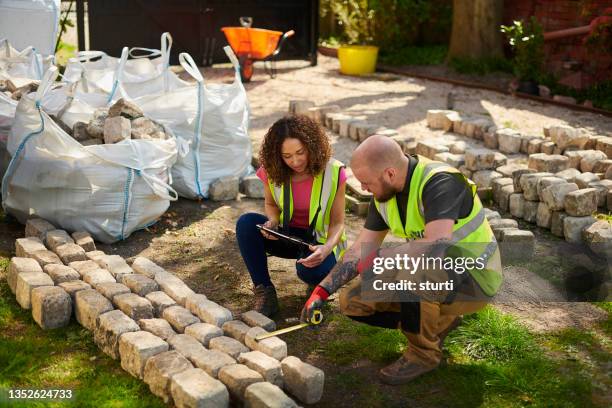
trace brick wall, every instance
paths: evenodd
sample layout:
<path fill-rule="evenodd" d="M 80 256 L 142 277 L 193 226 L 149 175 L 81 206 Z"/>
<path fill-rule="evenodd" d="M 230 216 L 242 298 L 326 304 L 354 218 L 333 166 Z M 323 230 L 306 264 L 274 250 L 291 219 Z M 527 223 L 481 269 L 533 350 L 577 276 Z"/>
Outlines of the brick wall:
<path fill-rule="evenodd" d="M 588 86 L 600 81 L 612 79 L 612 55 L 603 55 L 591 51 L 583 45 L 585 36 L 576 36 L 545 42 L 545 49 L 546 60 L 545 64 L 546 70 L 556 75 L 561 83 L 579 88 Z M 510 24 L 514 20 L 525 20 L 534 15 L 542 25 L 545 32 L 554 31 L 588 25 L 596 17 L 602 15 L 604 9 L 612 6 L 612 0 L 513 0 L 505 2 L 504 17 L 504 24 Z"/>

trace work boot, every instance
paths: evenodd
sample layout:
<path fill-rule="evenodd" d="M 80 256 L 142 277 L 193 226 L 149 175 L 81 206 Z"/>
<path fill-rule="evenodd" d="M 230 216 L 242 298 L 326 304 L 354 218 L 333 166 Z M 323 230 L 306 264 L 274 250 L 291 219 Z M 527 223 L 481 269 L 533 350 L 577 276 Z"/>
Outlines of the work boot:
<path fill-rule="evenodd" d="M 255 301 L 254 310 L 268 317 L 273 315 L 278 312 L 279 309 L 277 295 L 274 286 L 269 286 L 265 287 L 262 283 L 254 288 Z"/>
<path fill-rule="evenodd" d="M 386 384 L 393 385 L 405 384 L 420 376 L 437 368 L 437 365 L 428 367 L 417 364 L 408 360 L 403 356 L 390 365 L 379 370 L 379 377 L 382 382 Z"/>

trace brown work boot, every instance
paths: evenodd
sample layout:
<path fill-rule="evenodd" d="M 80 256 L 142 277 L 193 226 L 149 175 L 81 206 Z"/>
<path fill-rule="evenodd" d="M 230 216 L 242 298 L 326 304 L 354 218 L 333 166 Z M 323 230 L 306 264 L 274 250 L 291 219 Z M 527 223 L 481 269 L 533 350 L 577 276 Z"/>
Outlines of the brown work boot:
<path fill-rule="evenodd" d="M 403 355 L 396 361 L 390 365 L 379 370 L 379 377 L 382 382 L 391 385 L 405 384 L 420 376 L 437 368 L 437 366 L 431 366 L 427 367 L 417 364 L 406 359 Z"/>
<path fill-rule="evenodd" d="M 265 287 L 262 283 L 254 288 L 255 301 L 254 310 L 268 317 L 273 315 L 278 312 L 279 308 L 277 296 L 274 286 Z"/>

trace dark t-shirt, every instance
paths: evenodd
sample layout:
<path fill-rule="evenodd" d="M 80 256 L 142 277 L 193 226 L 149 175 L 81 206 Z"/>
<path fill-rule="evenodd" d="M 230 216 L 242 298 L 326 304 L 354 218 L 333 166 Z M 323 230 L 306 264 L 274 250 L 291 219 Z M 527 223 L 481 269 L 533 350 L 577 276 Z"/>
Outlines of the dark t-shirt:
<path fill-rule="evenodd" d="M 457 220 L 468 216 L 472 210 L 473 202 L 472 192 L 462 175 L 442 172 L 434 175 L 425 184 L 422 195 L 425 223 L 441 219 L 450 219 Z M 413 170 L 418 162 L 418 156 L 409 156 L 409 167 L 405 185 L 403 190 L 396 194 L 396 198 L 402 223 L 405 226 L 406 210 Z M 365 224 L 366 229 L 374 231 L 382 231 L 390 228 L 378 212 L 372 199 L 369 205 L 368 214 Z"/>

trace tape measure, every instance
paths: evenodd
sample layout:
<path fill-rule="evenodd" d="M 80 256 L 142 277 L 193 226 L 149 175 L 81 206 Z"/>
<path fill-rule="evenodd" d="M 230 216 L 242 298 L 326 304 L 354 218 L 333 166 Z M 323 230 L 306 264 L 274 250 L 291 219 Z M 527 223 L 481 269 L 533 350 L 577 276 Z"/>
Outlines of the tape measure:
<path fill-rule="evenodd" d="M 307 327 L 312 325 L 316 325 L 320 324 L 323 320 L 323 313 L 319 310 L 315 310 L 309 322 L 303 323 L 278 330 L 257 336 L 255 338 L 256 341 L 258 341 L 271 337 L 287 333 Z"/>

